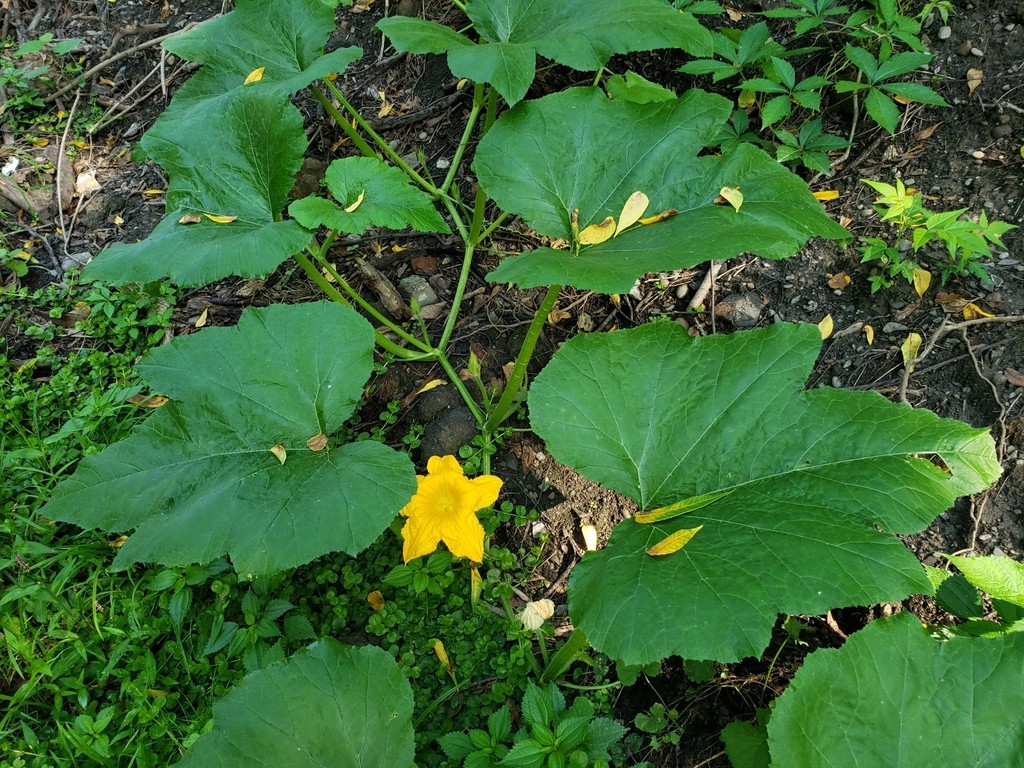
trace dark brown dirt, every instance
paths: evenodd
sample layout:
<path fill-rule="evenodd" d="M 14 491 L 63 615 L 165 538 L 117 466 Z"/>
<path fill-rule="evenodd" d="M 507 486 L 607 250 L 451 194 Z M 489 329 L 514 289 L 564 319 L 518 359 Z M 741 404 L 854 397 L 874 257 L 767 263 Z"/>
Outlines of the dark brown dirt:
<path fill-rule="evenodd" d="M 724 264 L 706 305 L 719 304 L 719 313 L 695 314 L 686 307 L 706 269 L 647 277 L 618 305 L 603 296 L 566 291 L 559 304 L 568 317 L 547 327 L 535 364 L 538 369 L 559 343 L 577 332 L 634 325 L 663 314 L 701 334 L 732 330 L 723 298 L 744 293 L 761 309 L 756 325 L 783 320 L 817 323 L 830 314 L 836 331 L 826 344 L 808 385 L 874 389 L 899 400 L 904 377 L 900 346 L 909 331 L 941 339 L 905 384 L 906 401 L 993 431 L 1005 473 L 989 492 L 962 502 L 906 543 L 927 563 L 941 566 L 940 552 L 1002 553 L 1021 559 L 1024 546 L 1024 391 L 1012 371 L 1024 371 L 1024 323 L 991 322 L 947 332 L 943 325 L 963 321 L 935 301 L 936 285 L 921 298 L 905 283 L 872 295 L 856 250 L 829 243 L 814 243 L 781 263 L 741 257 Z M 896 136 L 862 124 L 850 157 L 829 178 L 809 178 L 813 189 L 840 192 L 826 208 L 856 236 L 893 236 L 870 209 L 874 194 L 860 179 L 901 180 L 921 190 L 933 211 L 959 208 L 1024 225 L 1024 13 L 1016 1 L 957 5 L 948 40 L 939 40 L 939 20 L 925 28 L 934 56 L 931 83 L 950 103 L 951 109 L 908 107 Z M 162 201 L 144 191 L 166 186 L 158 167 L 129 163 L 130 148 L 166 105 L 163 90 L 128 92 L 161 64 L 158 46 L 143 47 L 93 77 L 86 95 L 128 109 L 76 154 L 74 171 L 94 170 L 103 190 L 82 204 L 66 242 L 69 253 L 97 253 L 106 243 L 144 238 L 161 217 Z M 360 45 L 366 53 L 344 76 L 346 90 L 399 152 L 411 158 L 421 150 L 426 171 L 441 174 L 458 141 L 469 102 L 439 57 L 395 56 L 373 28 L 385 4 L 373 3 L 367 12 L 339 8 L 339 28 L 330 46 Z M 532 591 L 564 603 L 565 577 L 583 551 L 579 525 L 594 524 L 603 543 L 613 525 L 633 511 L 630 503 L 553 461 L 529 434 L 510 437 L 494 460 L 510 498 L 542 512 L 534 530 L 511 533 L 528 539 L 545 530 L 551 541 Z M 784 686 L 807 649 L 790 642 L 774 666 L 770 662 L 787 635 L 781 630 L 764 658 L 729 669 L 727 679 L 693 686 L 675 661 L 623 694 L 618 711 L 627 721 L 659 699 L 684 712 L 683 744 L 648 757 L 659 765 L 728 766 L 717 742 L 717 729 L 736 716 L 748 717 Z M 82 37 L 85 68 L 149 39 L 221 12 L 221 2 L 52 2 L 23 0 L 5 7 L 3 34 L 20 39 L 51 30 L 59 37 Z M 514 221 L 498 233 L 492 253 L 475 270 L 454 342 L 456 360 L 465 361 L 471 348 L 483 362 L 485 381 L 503 382 L 502 366 L 514 358 L 540 295 L 506 289 L 482 281 L 500 253 L 515 251 L 530 241 Z M 426 278 L 442 300 L 449 301 L 457 278 L 460 248 L 455 238 L 382 237 L 348 241 L 343 247 L 369 257 L 394 283 L 412 273 Z M 246 305 L 299 300 L 312 294 L 305 282 L 284 268 L 265 280 L 231 280 L 183 295 L 176 316 L 180 334 L 190 332 L 204 308 L 211 324 L 231 324 Z M 1024 315 L 1024 230 L 1014 230 L 990 266 L 991 284 L 958 277 L 940 289 L 976 300 L 998 316 Z M 404 402 L 398 433 L 418 418 L 432 426 L 450 406 L 424 416 L 410 395 L 441 372 L 410 365 L 376 380 L 365 412 L 370 420 L 390 399 Z M 809 647 L 834 644 L 891 605 L 807 618 Z M 320 163 L 310 167 L 312 181 L 332 154 L 348 151 L 316 103 L 300 101 Z M 33 227 L 23 215 L 25 229 L 12 235 L 45 237 L 33 283 L 60 279 L 60 260 L 43 256 L 66 245 L 52 218 Z M 673 71 L 682 59 L 649 53 L 616 62 L 680 89 L 710 82 L 688 80 Z M 446 2 L 427 0 L 426 17 L 458 27 L 462 18 Z M 554 89 L 576 82 L 580 75 L 555 68 L 545 74 L 534 90 Z M 168 95 L 190 69 L 166 60 Z M 22 137 L 5 132 L 1 155 L 27 151 Z M 985 73 L 979 88 L 969 95 L 965 72 L 973 66 Z M 933 603 L 919 600 L 908 606 L 931 619 L 938 618 Z M 829 278 L 841 271 L 853 278 L 841 291 L 828 287 Z M 848 131 L 848 119 L 826 112 L 835 133 Z M 74 91 L 54 100 L 54 107 L 72 110 Z M 466 436 L 440 438 L 456 449 Z M 863 325 L 875 328 L 874 344 L 868 344 Z M 754 11 L 754 2 L 732 2 L 742 11 Z"/>

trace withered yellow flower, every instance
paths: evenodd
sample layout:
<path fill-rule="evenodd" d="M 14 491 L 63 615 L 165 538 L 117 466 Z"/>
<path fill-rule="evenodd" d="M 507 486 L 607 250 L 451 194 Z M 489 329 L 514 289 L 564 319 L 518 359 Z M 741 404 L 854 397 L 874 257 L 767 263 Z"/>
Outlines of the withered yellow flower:
<path fill-rule="evenodd" d="M 485 532 L 475 512 L 487 507 L 497 500 L 502 484 L 502 479 L 489 475 L 466 478 L 462 468 L 454 456 L 449 455 L 442 457 L 434 456 L 428 460 L 426 476 L 417 476 L 418 489 L 412 499 L 399 513 L 407 519 L 401 533 L 404 540 L 403 558 L 406 563 L 418 557 L 432 553 L 442 540 L 453 555 L 479 563 L 483 560 Z"/>

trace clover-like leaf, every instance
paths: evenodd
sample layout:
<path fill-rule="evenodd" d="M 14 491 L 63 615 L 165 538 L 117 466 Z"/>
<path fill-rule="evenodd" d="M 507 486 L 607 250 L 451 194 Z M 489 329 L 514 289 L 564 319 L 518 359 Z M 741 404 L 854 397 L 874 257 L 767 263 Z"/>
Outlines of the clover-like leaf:
<path fill-rule="evenodd" d="M 450 232 L 448 226 L 435 208 L 429 195 L 414 187 L 402 171 L 374 158 L 353 157 L 332 161 L 325 175 L 326 185 L 337 202 L 314 196 L 295 201 L 289 207 L 289 214 L 304 226 L 311 229 L 321 226 L 346 233 L 361 234 L 372 226 L 401 230 L 410 226 L 420 232 Z"/>
<path fill-rule="evenodd" d="M 583 248 L 576 254 L 544 247 L 506 259 L 487 278 L 495 282 L 513 282 L 526 287 L 560 283 L 607 293 L 625 293 L 643 273 L 685 268 L 710 259 L 726 259 L 745 251 L 769 258 L 788 257 L 812 236 L 842 239 L 849 235 L 828 217 L 802 181 L 756 147 L 744 143 L 726 156 L 698 156 L 718 135 L 733 109 L 725 98 L 693 89 L 679 99 L 640 104 L 606 98 L 598 88 L 579 88 L 522 103 L 502 117 L 481 141 L 473 167 L 487 193 L 505 210 L 522 216 L 533 229 L 552 238 L 572 239 L 572 212 L 578 208 L 581 228 L 618 215 L 631 194 L 639 189 L 649 197 L 651 211 L 675 209 L 679 213 L 657 224 L 630 229 L 602 243 Z M 723 187 L 743 187 L 742 209 L 714 204 Z"/>
<path fill-rule="evenodd" d="M 762 652 L 779 613 L 815 614 L 840 606 L 896 600 L 931 588 L 922 566 L 894 535 L 920 531 L 959 496 L 985 489 L 1001 472 L 988 431 L 888 402 L 877 393 L 802 388 L 822 346 L 817 326 L 782 324 L 739 334 L 693 339 L 677 324 L 664 323 L 608 334 L 579 336 L 564 344 L 529 391 L 531 423 L 554 457 L 591 479 L 634 499 L 642 511 L 668 509 L 682 513 L 619 523 L 604 549 L 586 554 L 571 574 L 570 617 L 598 649 L 629 664 L 647 663 L 675 654 L 688 658 L 733 661 Z M 646 551 L 677 530 L 702 528 L 680 551 L 654 558 Z M 947 474 L 928 459 L 937 454 L 948 468 Z"/>
<path fill-rule="evenodd" d="M 373 646 L 355 647 L 343 645 L 331 639 L 322 639 L 284 661 L 252 673 L 213 706 L 213 729 L 200 737 L 176 766 L 180 768 L 230 768 L 261 765 L 279 768 L 311 768 L 328 765 L 370 768 L 412 768 L 414 764 L 414 735 L 411 720 L 413 701 L 410 685 L 394 660 L 385 652 Z"/>
<path fill-rule="evenodd" d="M 370 325 L 353 311 L 327 302 L 246 310 L 235 328 L 209 328 L 151 351 L 137 368 L 148 384 L 173 398 L 125 439 L 84 460 L 72 477 L 59 484 L 44 512 L 48 517 L 111 531 L 134 531 L 119 551 L 113 565 L 123 568 L 140 561 L 173 564 L 208 562 L 228 552 L 240 574 L 260 575 L 303 564 L 327 552 L 344 551 L 354 555 L 374 541 L 416 490 L 414 470 L 407 456 L 376 442 L 337 443 L 315 450 L 307 444 L 311 436 L 336 434 L 355 408 L 372 367 L 373 332 Z"/>
<path fill-rule="evenodd" d="M 510 105 L 523 99 L 535 76 L 537 54 L 580 71 L 593 71 L 601 68 L 613 54 L 668 48 L 681 48 L 694 55 L 710 55 L 711 36 L 691 14 L 676 11 L 660 0 L 589 0 L 584 14 L 574 4 L 551 0 L 507 0 L 499 4 L 488 0 L 468 0 L 465 11 L 485 44 L 476 45 L 468 38 L 436 23 L 400 16 L 384 19 L 377 25 L 389 38 L 396 50 L 415 53 L 448 53 L 449 67 L 454 75 L 492 84 Z"/>
<path fill-rule="evenodd" d="M 989 638 L 952 638 L 940 641 L 930 637 L 913 614 L 904 613 L 888 619 L 876 621 L 847 640 L 841 649 L 819 649 L 809 656 L 777 703 L 768 725 L 768 742 L 775 766 L 900 766 L 924 768 L 934 763 L 934 755 L 942 755 L 942 765 L 1001 767 L 1019 764 L 1024 737 L 1024 689 L 1020 684 L 1024 637 L 1020 632 Z"/>

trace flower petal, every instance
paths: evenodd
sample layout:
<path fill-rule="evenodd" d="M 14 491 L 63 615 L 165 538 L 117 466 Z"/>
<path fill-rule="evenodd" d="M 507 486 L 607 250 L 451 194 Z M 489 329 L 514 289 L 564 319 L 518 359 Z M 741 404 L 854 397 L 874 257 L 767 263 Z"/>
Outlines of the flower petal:
<path fill-rule="evenodd" d="M 454 556 L 466 558 L 480 564 L 483 560 L 485 532 L 482 525 L 477 517 L 472 514 L 461 516 L 457 520 L 443 526 L 441 534 L 441 539 Z"/>
<path fill-rule="evenodd" d="M 437 548 L 441 540 L 441 533 L 440 529 L 429 516 L 410 516 L 402 529 L 401 534 L 404 540 L 403 551 L 403 561 L 407 563 L 419 557 L 433 553 Z"/>

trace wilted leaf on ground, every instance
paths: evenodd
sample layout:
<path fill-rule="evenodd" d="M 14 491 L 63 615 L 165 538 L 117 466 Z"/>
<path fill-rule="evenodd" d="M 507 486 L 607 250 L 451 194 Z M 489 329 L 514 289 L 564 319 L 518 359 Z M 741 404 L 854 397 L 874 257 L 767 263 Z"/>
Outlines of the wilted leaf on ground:
<path fill-rule="evenodd" d="M 894 534 L 918 532 L 962 495 L 983 490 L 1000 472 L 989 432 L 889 402 L 876 393 L 803 388 L 822 346 L 819 330 L 813 325 L 778 324 L 753 331 L 695 339 L 675 323 L 661 323 L 609 334 L 579 336 L 565 343 L 533 383 L 529 396 L 531 423 L 553 457 L 591 479 L 633 499 L 642 511 L 668 507 L 680 501 L 719 493 L 710 503 L 650 524 L 627 520 L 616 526 L 605 548 L 585 555 L 573 571 L 569 585 L 570 617 L 600 651 L 633 665 L 671 656 L 732 661 L 762 653 L 779 613 L 816 614 L 840 606 L 871 604 L 931 590 L 921 565 Z M 651 558 L 645 551 L 677 530 L 704 527 L 682 550 L 665 557 Z M 938 454 L 951 471 L 945 474 L 920 454 Z"/>
<path fill-rule="evenodd" d="M 905 366 L 910 366 L 913 362 L 917 360 L 922 342 L 922 337 L 917 332 L 910 332 L 901 345 L 900 349 L 903 361 Z"/>
<path fill-rule="evenodd" d="M 774 767 L 827 768 L 838 766 L 902 766 L 906 768 L 930 768 L 939 756 L 942 765 L 999 768 L 1019 764 L 1024 737 L 1024 690 L 1021 682 L 1021 660 L 1024 656 L 1024 632 L 996 637 L 933 639 L 913 614 L 906 613 L 874 622 L 848 639 L 840 649 L 819 649 L 807 657 L 788 688 L 778 700 L 768 725 L 768 740 Z"/>
<path fill-rule="evenodd" d="M 176 765 L 180 768 L 236 768 L 240 766 L 273 766 L 277 768 L 316 768 L 320 766 L 359 766 L 363 768 L 414 768 L 413 700 L 410 685 L 393 659 L 384 651 L 371 645 L 358 648 L 341 644 L 332 639 L 322 639 L 286 660 L 251 674 L 213 705 L 213 729 L 201 736 Z"/>
<path fill-rule="evenodd" d="M 319 451 L 306 444 L 312 435 L 337 433 L 354 410 L 372 366 L 373 329 L 351 309 L 326 302 L 245 310 L 236 327 L 206 329 L 150 351 L 137 368 L 151 388 L 173 398 L 135 429 L 129 437 L 82 461 L 74 475 L 57 486 L 43 513 L 51 518 L 116 532 L 134 530 L 113 563 L 122 568 L 141 561 L 168 564 L 204 563 L 228 553 L 240 574 L 260 575 L 300 565 L 328 552 L 343 551 L 354 555 L 370 544 L 393 519 L 415 490 L 415 476 L 409 456 L 372 441 L 330 445 Z"/>

